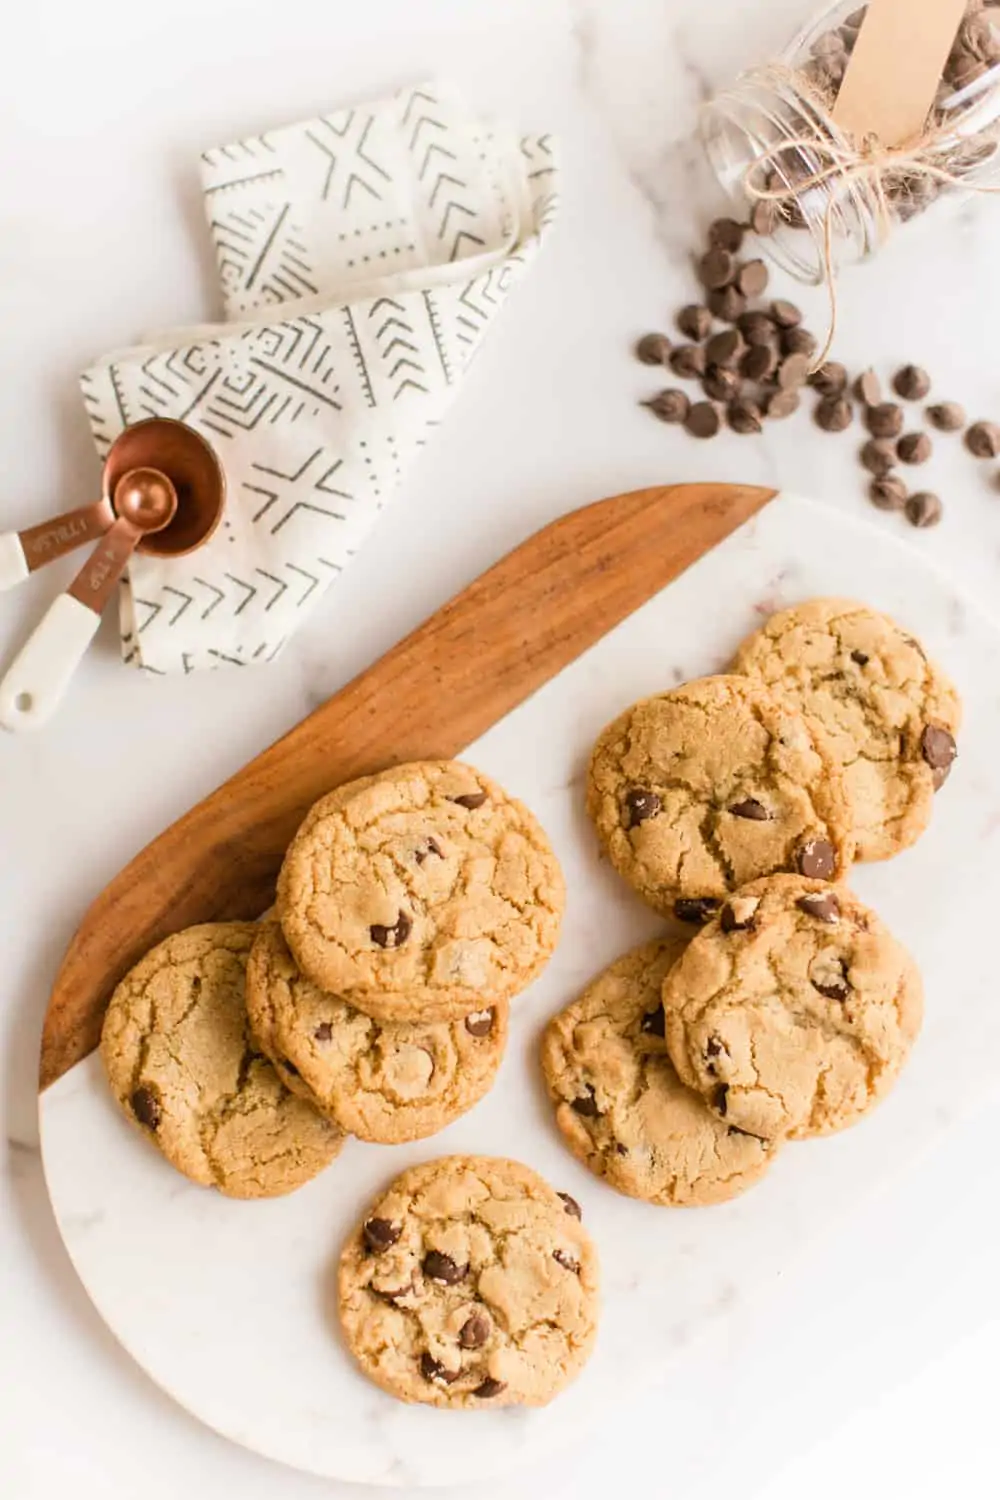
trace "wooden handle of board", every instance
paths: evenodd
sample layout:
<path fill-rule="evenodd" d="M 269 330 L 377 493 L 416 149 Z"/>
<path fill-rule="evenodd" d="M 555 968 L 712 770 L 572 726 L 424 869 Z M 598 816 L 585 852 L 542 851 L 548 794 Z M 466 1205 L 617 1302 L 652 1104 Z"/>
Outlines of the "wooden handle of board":
<path fill-rule="evenodd" d="M 210 795 L 136 856 L 93 903 L 69 946 L 49 1000 L 41 1047 L 40 1088 L 46 1088 L 96 1047 L 108 999 L 118 981 L 157 941 L 189 925 L 204 921 L 255 917 L 269 905 L 284 851 L 310 805 L 333 786 L 393 763 L 455 756 L 766 504 L 776 492 L 752 486 L 695 484 L 642 490 L 605 500 L 565 515 L 517 547 L 285 736 Z"/>

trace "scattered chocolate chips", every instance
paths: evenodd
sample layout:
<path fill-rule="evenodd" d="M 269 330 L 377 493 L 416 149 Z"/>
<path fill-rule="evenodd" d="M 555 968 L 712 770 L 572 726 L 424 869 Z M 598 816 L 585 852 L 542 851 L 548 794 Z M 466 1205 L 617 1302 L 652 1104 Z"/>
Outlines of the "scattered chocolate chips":
<path fill-rule="evenodd" d="M 829 975 L 821 978 L 812 978 L 812 984 L 816 990 L 827 998 L 840 1002 L 846 1001 L 850 993 L 850 985 L 847 978 L 847 972 L 843 960 L 838 959 L 831 964 Z"/>
<path fill-rule="evenodd" d="M 814 415 L 817 426 L 828 432 L 838 432 L 848 429 L 853 419 L 853 408 L 851 403 L 845 396 L 838 394 L 826 396 L 817 404 Z"/>
<path fill-rule="evenodd" d="M 882 439 L 870 439 L 860 450 L 860 460 L 863 466 L 877 478 L 885 478 L 894 466 L 896 457 L 895 450 L 891 443 Z"/>
<path fill-rule="evenodd" d="M 725 1084 L 721 1084 L 715 1090 L 712 1101 L 714 1107 L 721 1117 L 725 1118 L 727 1113 L 727 1098 L 729 1090 L 729 1085 Z"/>
<path fill-rule="evenodd" d="M 473 1391 L 473 1395 L 481 1399 L 489 1399 L 495 1397 L 506 1389 L 506 1383 L 488 1375 Z"/>
<path fill-rule="evenodd" d="M 468 810 L 476 810 L 482 807 L 487 801 L 487 794 L 484 790 L 452 797 L 448 800 Z"/>
<path fill-rule="evenodd" d="M 797 901 L 798 908 L 808 915 L 827 924 L 834 925 L 839 922 L 841 913 L 840 905 L 836 895 L 831 892 L 808 893 Z"/>
<path fill-rule="evenodd" d="M 902 479 L 890 474 L 884 477 L 873 479 L 869 487 L 869 496 L 873 504 L 880 509 L 891 511 L 902 510 L 907 502 L 908 492 L 905 484 Z"/>
<path fill-rule="evenodd" d="M 898 404 L 891 402 L 881 402 L 866 408 L 865 415 L 865 423 L 870 433 L 877 438 L 889 439 L 898 437 L 902 433 L 904 422 L 904 412 Z"/>
<path fill-rule="evenodd" d="M 727 934 L 738 931 L 752 930 L 756 913 L 760 903 L 760 897 L 734 896 L 722 909 L 720 920 L 721 930 Z"/>
<path fill-rule="evenodd" d="M 766 415 L 772 419 L 780 419 L 792 415 L 800 406 L 801 400 L 798 390 L 793 388 L 775 390 L 768 396 L 766 406 Z"/>
<path fill-rule="evenodd" d="M 873 370 L 869 369 L 859 376 L 854 382 L 853 391 L 856 398 L 866 406 L 877 406 L 881 401 L 882 392 L 881 383 Z"/>
<path fill-rule="evenodd" d="M 579 1261 L 568 1252 L 558 1248 L 553 1251 L 553 1259 L 564 1268 L 574 1274 L 579 1274 L 581 1267 Z"/>
<path fill-rule="evenodd" d="M 624 820 L 626 828 L 631 829 L 656 816 L 663 809 L 660 797 L 649 788 L 637 787 L 631 789 L 625 794 L 624 803 L 626 816 Z"/>
<path fill-rule="evenodd" d="M 834 361 L 827 361 L 809 376 L 809 384 L 823 396 L 832 397 L 843 395 L 847 387 L 848 377 L 846 367 L 841 363 Z"/>
<path fill-rule="evenodd" d="M 683 379 L 700 379 L 704 374 L 707 362 L 704 348 L 697 344 L 674 346 L 669 357 L 669 365 L 674 374 Z"/>
<path fill-rule="evenodd" d="M 783 360 L 777 372 L 777 383 L 784 390 L 798 389 L 805 384 L 809 374 L 810 361 L 808 355 L 797 353 L 792 353 Z"/>
<path fill-rule="evenodd" d="M 600 1114 L 593 1088 L 588 1085 L 588 1093 L 577 1097 L 572 1101 L 571 1106 L 576 1113 L 584 1118 L 595 1118 Z"/>
<path fill-rule="evenodd" d="M 644 1014 L 640 1023 L 640 1030 L 645 1034 L 665 1038 L 665 1011 L 661 1002 L 655 1009 Z"/>
<path fill-rule="evenodd" d="M 769 821 L 771 816 L 766 807 L 757 798 L 749 797 L 729 806 L 728 810 L 734 816 L 741 819 L 760 822 Z"/>
<path fill-rule="evenodd" d="M 493 1030 L 495 1019 L 495 1011 L 490 1008 L 475 1012 L 467 1016 L 464 1023 L 466 1031 L 475 1038 L 482 1038 L 488 1036 Z"/>
<path fill-rule="evenodd" d="M 749 216 L 750 227 L 754 233 L 761 237 L 767 237 L 773 234 L 778 224 L 780 217 L 780 211 L 775 201 L 766 199 L 759 199 L 754 203 Z"/>
<path fill-rule="evenodd" d="M 989 421 L 978 421 L 968 428 L 965 438 L 967 448 L 976 458 L 995 458 L 1000 452 L 1000 426 Z"/>
<path fill-rule="evenodd" d="M 908 364 L 899 369 L 893 377 L 892 384 L 896 393 L 904 399 L 914 401 L 923 399 L 930 393 L 931 381 L 927 372 L 921 368 L 912 364 Z"/>
<path fill-rule="evenodd" d="M 137 1121 L 144 1126 L 155 1131 L 158 1127 L 162 1117 L 162 1112 L 159 1099 L 154 1091 L 147 1086 L 143 1085 L 135 1089 L 130 1098 L 131 1109 Z"/>
<path fill-rule="evenodd" d="M 811 839 L 804 842 L 799 849 L 797 859 L 799 872 L 808 878 L 829 879 L 834 875 L 836 868 L 836 851 L 829 841 L 821 839 Z"/>
<path fill-rule="evenodd" d="M 672 345 L 670 339 L 663 333 L 652 332 L 643 336 L 636 345 L 636 356 L 642 363 L 650 365 L 659 365 L 666 364 Z"/>
<path fill-rule="evenodd" d="M 777 346 L 779 339 L 778 327 L 768 314 L 757 310 L 752 310 L 741 314 L 738 325 L 741 333 L 746 343 L 751 346 Z"/>
<path fill-rule="evenodd" d="M 392 926 L 373 924 L 369 930 L 372 941 L 378 946 L 384 949 L 399 948 L 406 940 L 412 929 L 412 919 L 404 912 L 400 910 L 396 923 Z"/>
<path fill-rule="evenodd" d="M 461 1370 L 451 1371 L 426 1351 L 421 1355 L 420 1364 L 420 1370 L 424 1379 L 431 1383 L 449 1385 L 455 1382 L 461 1374 Z"/>
<path fill-rule="evenodd" d="M 698 263 L 698 276 L 702 285 L 708 289 L 713 290 L 724 288 L 733 281 L 735 269 L 734 257 L 731 253 L 719 245 L 713 245 Z"/>
<path fill-rule="evenodd" d="M 757 344 L 749 347 L 740 362 L 740 372 L 746 380 L 758 383 L 768 381 L 778 367 L 779 359 L 777 347 L 773 344 Z"/>
<path fill-rule="evenodd" d="M 644 404 L 663 422 L 678 424 L 685 422 L 690 408 L 690 400 L 684 391 L 675 388 L 662 390 Z"/>
<path fill-rule="evenodd" d="M 690 435 L 702 439 L 712 438 L 719 432 L 721 425 L 721 418 L 717 407 L 710 401 L 703 401 L 692 404 L 685 422 L 685 429 Z"/>
<path fill-rule="evenodd" d="M 921 734 L 920 747 L 922 758 L 932 770 L 935 790 L 939 788 L 947 778 L 958 753 L 956 741 L 950 732 L 940 726 L 928 724 Z"/>
<path fill-rule="evenodd" d="M 742 397 L 730 402 L 727 408 L 727 420 L 731 429 L 738 434 L 754 434 L 762 431 L 762 413 L 756 402 Z M 758 352 L 751 350 L 751 354 Z"/>
<path fill-rule="evenodd" d="M 921 529 L 936 526 L 942 518 L 943 510 L 940 498 L 932 492 L 921 491 L 914 494 L 906 501 L 905 510 L 907 520 L 914 526 Z"/>
<path fill-rule="evenodd" d="M 719 247 L 733 254 L 737 254 L 742 245 L 745 233 L 745 225 L 729 217 L 722 217 L 710 224 L 708 231 L 708 241 L 711 246 Z"/>
<path fill-rule="evenodd" d="M 851 655 L 851 660 L 861 667 L 866 666 L 871 658 L 867 654 L 859 650 L 852 650 Z"/>
<path fill-rule="evenodd" d="M 483 1347 L 488 1341 L 492 1331 L 492 1323 L 489 1317 L 484 1311 L 476 1310 L 469 1317 L 463 1325 L 458 1336 L 458 1342 L 461 1349 L 471 1350 Z"/>
<path fill-rule="evenodd" d="M 943 402 L 928 407 L 926 411 L 927 418 L 931 425 L 939 431 L 948 432 L 960 431 L 966 425 L 966 416 L 965 409 L 958 402 Z"/>
<path fill-rule="evenodd" d="M 674 915 L 680 922 L 703 925 L 713 918 L 719 909 L 720 903 L 718 899 L 705 897 L 707 898 L 679 898 L 674 905 Z"/>
<path fill-rule="evenodd" d="M 362 1234 L 367 1250 L 377 1253 L 383 1252 L 398 1241 L 403 1228 L 386 1219 L 375 1217 L 364 1222 Z"/>
<path fill-rule="evenodd" d="M 737 287 L 731 285 L 712 290 L 709 294 L 707 300 L 711 313 L 721 321 L 735 323 L 746 309 L 747 300 Z"/>
<path fill-rule="evenodd" d="M 719 332 L 709 339 L 705 347 L 706 358 L 709 365 L 733 369 L 735 368 L 746 348 L 745 340 L 737 327 L 730 327 Z"/>
<path fill-rule="evenodd" d="M 456 1285 L 465 1279 L 469 1269 L 468 1265 L 460 1266 L 450 1256 L 435 1250 L 430 1250 L 424 1257 L 422 1264 L 423 1273 L 428 1280 L 443 1285 Z"/>
<path fill-rule="evenodd" d="M 569 1194 L 561 1191 L 556 1194 L 562 1200 L 566 1212 L 578 1220 L 582 1220 L 582 1210 L 578 1201 Z"/>
<path fill-rule="evenodd" d="M 802 313 L 796 305 L 787 300 L 777 299 L 771 303 L 770 314 L 774 323 L 783 330 L 787 330 L 798 327 L 802 321 Z"/>
<path fill-rule="evenodd" d="M 901 462 L 912 465 L 924 463 L 931 457 L 933 450 L 932 439 L 924 432 L 909 432 L 899 438 L 897 445 L 897 455 Z"/>
<path fill-rule="evenodd" d="M 333 1027 L 331 1022 L 321 1022 L 314 1030 L 313 1035 L 315 1040 L 325 1043 L 331 1041 L 333 1036 Z"/>
<path fill-rule="evenodd" d="M 736 273 L 735 284 L 744 297 L 749 298 L 759 297 L 767 287 L 769 279 L 768 269 L 764 261 L 760 259 L 754 259 L 743 264 Z"/>
<path fill-rule="evenodd" d="M 815 336 L 802 326 L 792 326 L 784 329 L 781 338 L 781 347 L 784 355 L 804 355 L 811 361 L 817 350 L 818 342 Z"/>
<path fill-rule="evenodd" d="M 735 370 L 720 366 L 713 366 L 708 369 L 703 380 L 703 390 L 708 397 L 716 401 L 727 403 L 737 396 L 741 388 L 741 378 Z"/>
<path fill-rule="evenodd" d="M 681 309 L 677 316 L 676 323 L 678 328 L 687 338 L 696 342 L 700 342 L 707 338 L 711 330 L 712 324 L 712 315 L 708 308 L 701 304 L 690 304 Z"/>

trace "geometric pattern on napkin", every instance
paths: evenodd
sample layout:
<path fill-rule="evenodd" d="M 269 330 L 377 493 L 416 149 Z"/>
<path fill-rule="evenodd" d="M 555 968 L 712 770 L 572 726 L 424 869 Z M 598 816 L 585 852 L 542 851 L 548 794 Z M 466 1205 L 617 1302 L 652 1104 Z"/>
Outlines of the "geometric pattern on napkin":
<path fill-rule="evenodd" d="M 453 90 L 426 83 L 381 103 L 341 111 L 206 152 L 201 160 L 206 212 L 215 248 L 227 322 L 164 334 L 102 361 L 82 375 L 83 395 L 96 444 L 102 455 L 123 427 L 149 416 L 170 416 L 188 422 L 214 445 L 227 475 L 227 509 L 216 537 L 187 559 L 134 558 L 120 600 L 124 660 L 156 674 L 271 661 L 362 545 L 381 511 L 448 410 L 463 375 L 508 294 L 534 255 L 557 208 L 557 164 L 550 136 L 517 138 L 509 128 L 472 117 Z"/>

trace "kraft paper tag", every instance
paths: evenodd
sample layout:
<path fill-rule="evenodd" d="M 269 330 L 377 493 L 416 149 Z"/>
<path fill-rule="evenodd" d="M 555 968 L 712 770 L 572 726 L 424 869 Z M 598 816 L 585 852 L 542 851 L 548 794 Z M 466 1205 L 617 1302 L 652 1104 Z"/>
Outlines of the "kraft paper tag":
<path fill-rule="evenodd" d="M 871 0 L 854 48 L 832 114 L 837 124 L 857 140 L 873 136 L 885 147 L 896 147 L 922 135 L 948 56 L 966 10 L 967 0 Z"/>

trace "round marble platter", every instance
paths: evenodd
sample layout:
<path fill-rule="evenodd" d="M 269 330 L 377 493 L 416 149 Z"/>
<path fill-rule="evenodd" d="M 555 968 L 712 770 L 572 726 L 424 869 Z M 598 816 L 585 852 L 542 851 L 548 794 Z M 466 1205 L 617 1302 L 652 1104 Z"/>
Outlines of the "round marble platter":
<path fill-rule="evenodd" d="M 760 1295 L 805 1247 L 947 1129 L 963 1106 L 999 1089 L 1000 1012 L 984 934 L 993 929 L 1000 857 L 1000 636 L 913 547 L 807 501 L 782 496 L 468 749 L 466 756 L 527 802 L 544 823 L 563 862 L 570 894 L 561 944 L 545 976 L 513 1006 L 510 1046 L 494 1091 L 470 1114 L 433 1139 L 392 1149 L 351 1142 L 325 1174 L 289 1198 L 256 1203 L 232 1202 L 177 1175 L 115 1110 L 95 1054 L 42 1095 L 40 1113 L 45 1172 L 58 1224 L 78 1273 L 105 1322 L 154 1381 L 212 1429 L 275 1460 L 327 1477 L 386 1486 L 440 1486 L 498 1476 L 614 1418 L 613 1406 L 666 1370 L 696 1333 L 740 1299 Z M 724 666 L 738 640 L 775 608 L 821 594 L 855 597 L 890 612 L 918 635 L 956 680 L 967 707 L 959 760 L 922 842 L 891 863 L 857 868 L 851 881 L 914 952 L 924 972 L 928 996 L 926 1028 L 891 1099 L 851 1132 L 787 1148 L 763 1182 L 734 1203 L 709 1209 L 663 1210 L 625 1199 L 591 1177 L 560 1144 L 539 1076 L 536 1039 L 545 1020 L 615 956 L 657 930 L 657 922 L 600 861 L 582 810 L 582 781 L 588 750 L 599 729 L 629 701 Z M 398 1403 L 362 1379 L 338 1337 L 334 1285 L 339 1245 L 377 1191 L 403 1167 L 454 1151 L 519 1157 L 579 1200 L 603 1258 L 603 1317 L 597 1349 L 581 1379 L 547 1409 L 452 1413 Z"/>

